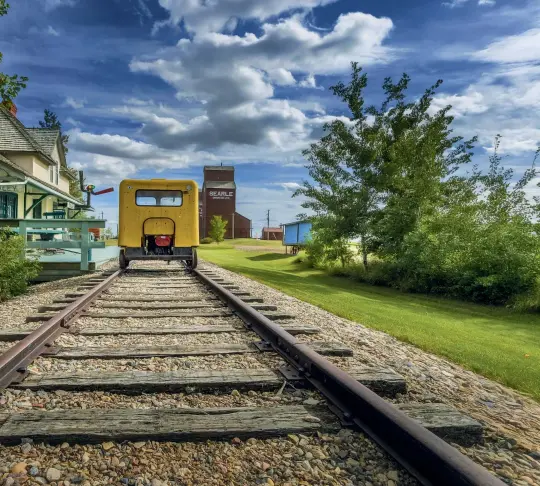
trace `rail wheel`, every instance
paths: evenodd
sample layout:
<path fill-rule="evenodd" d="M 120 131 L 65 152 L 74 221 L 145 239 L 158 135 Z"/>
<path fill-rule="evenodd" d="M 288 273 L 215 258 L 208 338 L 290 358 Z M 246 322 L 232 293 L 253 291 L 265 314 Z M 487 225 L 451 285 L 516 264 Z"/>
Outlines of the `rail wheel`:
<path fill-rule="evenodd" d="M 198 261 L 197 252 L 195 248 L 193 248 L 192 253 L 192 258 L 191 260 L 187 260 L 186 263 L 187 270 L 190 271 L 196 268 L 198 263 Z"/>
<path fill-rule="evenodd" d="M 191 265 L 191 269 L 195 269 L 197 267 L 198 261 L 197 250 L 195 249 L 193 249 L 193 253 Z"/>
<path fill-rule="evenodd" d="M 125 252 L 122 250 L 121 249 L 119 256 L 119 267 L 122 269 L 126 269 L 129 265 L 129 261 L 125 256 Z"/>

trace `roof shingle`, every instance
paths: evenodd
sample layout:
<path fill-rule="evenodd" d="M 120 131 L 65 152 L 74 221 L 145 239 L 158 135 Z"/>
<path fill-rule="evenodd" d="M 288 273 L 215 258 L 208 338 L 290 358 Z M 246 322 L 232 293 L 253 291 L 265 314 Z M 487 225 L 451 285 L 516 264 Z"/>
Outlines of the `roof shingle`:
<path fill-rule="evenodd" d="M 40 128 L 26 128 L 26 130 L 37 142 L 41 146 L 43 150 L 47 155 L 51 156 L 60 134 L 60 130 L 56 129 Z"/>
<path fill-rule="evenodd" d="M 42 155 L 45 161 L 50 164 L 57 164 L 45 150 L 31 135 L 26 127 L 2 105 L 0 103 L 0 151 L 8 152 L 9 151 L 23 151 L 36 152 Z"/>

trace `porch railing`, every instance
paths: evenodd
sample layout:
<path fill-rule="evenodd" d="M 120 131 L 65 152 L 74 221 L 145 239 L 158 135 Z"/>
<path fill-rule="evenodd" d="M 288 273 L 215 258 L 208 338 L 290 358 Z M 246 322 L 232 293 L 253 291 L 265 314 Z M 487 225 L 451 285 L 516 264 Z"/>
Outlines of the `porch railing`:
<path fill-rule="evenodd" d="M 18 232 L 23 238 L 26 243 L 26 248 L 39 249 L 56 249 L 54 248 L 66 249 L 81 248 L 81 262 L 80 267 L 81 271 L 88 271 L 89 267 L 89 263 L 92 259 L 92 248 L 105 248 L 105 242 L 91 241 L 92 235 L 89 231 L 90 228 L 105 228 L 106 220 L 88 219 L 0 219 L 0 227 L 7 227 L 18 228 Z M 57 240 L 43 241 L 28 241 L 28 229 L 43 230 L 46 235 L 46 230 L 80 230 L 80 239 L 64 241 Z"/>

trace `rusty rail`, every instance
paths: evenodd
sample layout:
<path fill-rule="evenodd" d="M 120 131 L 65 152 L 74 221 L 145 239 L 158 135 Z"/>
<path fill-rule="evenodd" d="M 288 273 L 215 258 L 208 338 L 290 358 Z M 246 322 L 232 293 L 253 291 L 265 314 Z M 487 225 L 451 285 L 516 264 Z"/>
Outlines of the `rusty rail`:
<path fill-rule="evenodd" d="M 277 352 L 332 403 L 346 420 L 356 425 L 376 442 L 424 485 L 435 486 L 503 486 L 504 483 L 434 434 L 410 418 L 304 344 L 299 342 L 281 327 L 261 314 L 223 287 L 196 269 L 192 273 L 228 304 L 243 321 L 274 348 Z"/>
<path fill-rule="evenodd" d="M 52 346 L 55 339 L 67 329 L 78 314 L 112 284 L 115 279 L 122 274 L 123 270 L 118 270 L 102 282 L 91 288 L 89 292 L 79 298 L 43 324 L 30 334 L 10 348 L 0 356 L 0 389 L 4 388 L 15 382 L 20 382 L 27 374 L 26 367 L 48 347 Z"/>

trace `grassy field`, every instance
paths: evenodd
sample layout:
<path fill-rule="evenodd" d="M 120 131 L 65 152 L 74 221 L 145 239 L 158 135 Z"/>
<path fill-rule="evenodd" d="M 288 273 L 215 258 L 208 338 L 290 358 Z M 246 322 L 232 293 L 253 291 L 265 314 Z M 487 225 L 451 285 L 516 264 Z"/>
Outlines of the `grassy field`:
<path fill-rule="evenodd" d="M 254 246 L 255 240 L 228 241 L 223 245 L 202 245 L 199 250 L 202 258 L 263 283 L 338 315 L 388 333 L 403 341 L 411 343 L 423 349 L 445 357 L 483 375 L 528 394 L 540 401 L 540 315 L 515 313 L 510 310 L 398 292 L 391 289 L 372 286 L 337 277 L 332 277 L 298 263 L 294 263 L 295 257 L 263 251 L 265 242 L 261 242 L 261 251 L 239 251 L 236 246 Z"/>

